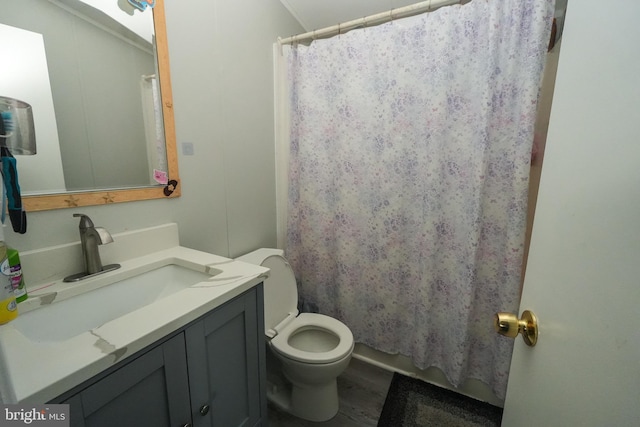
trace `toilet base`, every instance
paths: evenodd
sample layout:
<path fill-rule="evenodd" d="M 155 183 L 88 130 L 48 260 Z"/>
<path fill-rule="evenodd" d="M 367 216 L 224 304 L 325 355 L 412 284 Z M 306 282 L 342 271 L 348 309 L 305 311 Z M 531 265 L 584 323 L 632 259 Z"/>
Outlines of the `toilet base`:
<path fill-rule="evenodd" d="M 280 410 L 288 413 L 292 413 L 291 406 L 291 386 L 282 384 L 277 385 L 268 383 L 267 388 L 267 398 L 270 404 L 272 404 Z"/>
<path fill-rule="evenodd" d="M 339 409 L 339 404 L 336 381 L 335 380 L 325 385 L 311 387 L 301 387 L 279 381 L 269 382 L 267 388 L 267 397 L 270 402 L 279 409 L 283 411 L 305 420 L 317 422 L 327 421 L 335 416 Z"/>
<path fill-rule="evenodd" d="M 336 379 L 322 385 L 315 384 L 311 387 L 292 384 L 291 391 L 291 403 L 292 413 L 300 418 L 316 422 L 326 421 L 332 418 L 338 413 L 339 405 L 337 386 Z"/>

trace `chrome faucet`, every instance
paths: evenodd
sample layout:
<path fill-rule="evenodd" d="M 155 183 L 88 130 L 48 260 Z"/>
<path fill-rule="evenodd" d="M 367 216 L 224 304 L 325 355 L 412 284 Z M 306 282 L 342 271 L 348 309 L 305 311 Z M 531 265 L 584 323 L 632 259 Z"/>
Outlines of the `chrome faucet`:
<path fill-rule="evenodd" d="M 73 217 L 80 217 L 79 230 L 80 234 L 83 259 L 85 271 L 67 277 L 62 280 L 65 282 L 70 282 L 82 280 L 100 274 L 120 268 L 120 264 L 111 264 L 106 266 L 102 266 L 98 246 L 113 242 L 113 239 L 109 232 L 103 227 L 95 227 L 92 221 L 87 215 L 76 213 Z"/>

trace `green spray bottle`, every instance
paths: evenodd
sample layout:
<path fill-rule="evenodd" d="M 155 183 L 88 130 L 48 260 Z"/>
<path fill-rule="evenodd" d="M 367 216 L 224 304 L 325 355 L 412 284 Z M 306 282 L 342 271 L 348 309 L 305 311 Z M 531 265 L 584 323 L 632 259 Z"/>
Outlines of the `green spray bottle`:
<path fill-rule="evenodd" d="M 9 269 L 9 275 L 11 278 L 12 285 L 16 299 L 16 302 L 19 303 L 27 299 L 28 296 L 20 261 L 19 254 L 17 250 L 7 246 L 7 258 Z"/>
<path fill-rule="evenodd" d="M 14 319 L 18 314 L 17 305 L 11 279 L 8 273 L 10 269 L 7 257 L 7 248 L 4 242 L 4 234 L 3 226 L 0 222 L 0 325 L 8 322 Z"/>

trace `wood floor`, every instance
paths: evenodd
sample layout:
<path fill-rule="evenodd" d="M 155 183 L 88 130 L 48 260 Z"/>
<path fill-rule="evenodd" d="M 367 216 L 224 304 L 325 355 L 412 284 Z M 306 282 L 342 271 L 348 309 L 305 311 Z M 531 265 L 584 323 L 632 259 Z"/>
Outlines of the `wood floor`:
<path fill-rule="evenodd" d="M 340 409 L 337 415 L 329 421 L 318 423 L 301 420 L 279 410 L 269 404 L 269 426 L 275 427 L 375 427 L 383 406 L 393 373 L 352 358 L 349 366 L 337 380 L 340 403 Z"/>

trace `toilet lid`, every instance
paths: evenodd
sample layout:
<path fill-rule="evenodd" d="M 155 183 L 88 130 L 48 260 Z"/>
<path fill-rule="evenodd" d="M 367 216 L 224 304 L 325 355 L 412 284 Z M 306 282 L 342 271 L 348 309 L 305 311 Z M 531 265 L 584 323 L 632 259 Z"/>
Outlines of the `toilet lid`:
<path fill-rule="evenodd" d="M 287 261 L 281 255 L 272 255 L 265 258 L 261 265 L 271 270 L 269 276 L 264 282 L 265 333 L 276 328 L 279 324 L 288 317 L 289 313 L 293 313 L 297 316 L 297 305 L 298 295 L 295 276 L 291 267 Z"/>

